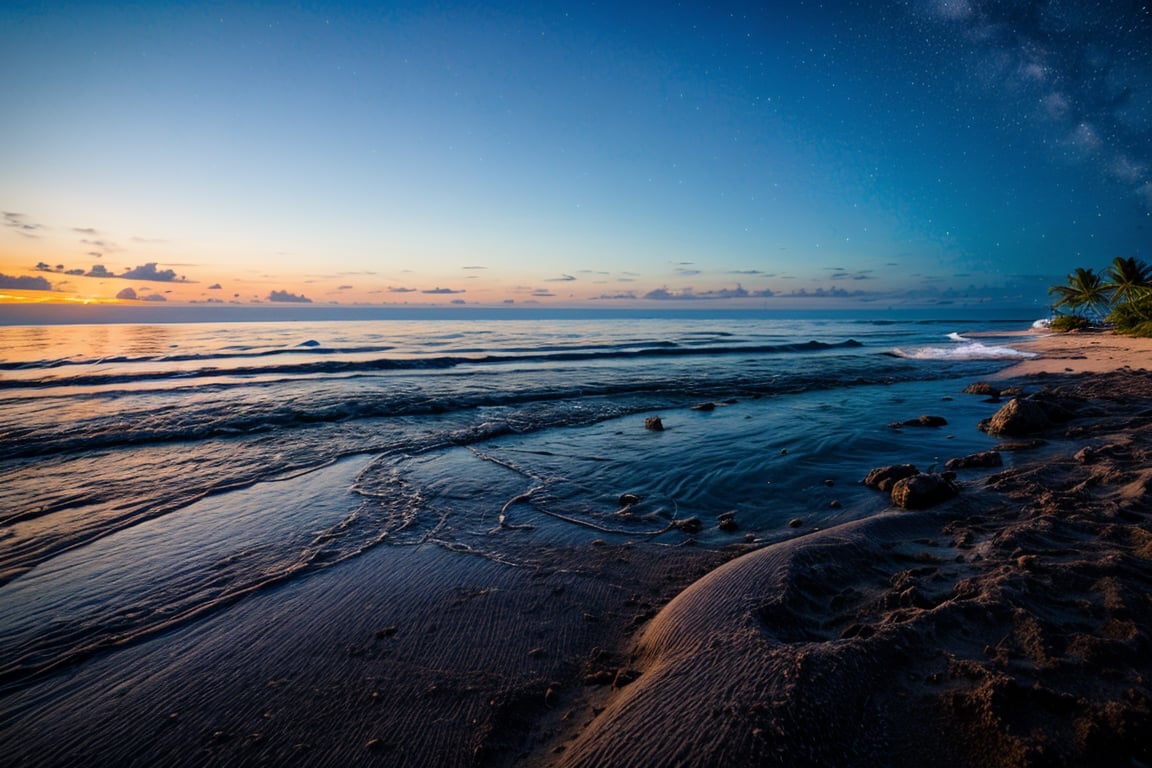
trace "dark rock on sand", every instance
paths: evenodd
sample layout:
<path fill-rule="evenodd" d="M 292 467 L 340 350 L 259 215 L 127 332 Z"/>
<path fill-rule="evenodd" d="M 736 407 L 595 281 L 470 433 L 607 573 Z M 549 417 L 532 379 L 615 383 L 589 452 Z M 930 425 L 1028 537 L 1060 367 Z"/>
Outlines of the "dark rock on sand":
<path fill-rule="evenodd" d="M 1045 408 L 1033 399 L 1014 398 L 1001 407 L 987 422 L 981 422 L 981 428 L 993 435 L 1001 435 L 1020 436 L 1042 431 L 1053 424 Z"/>
<path fill-rule="evenodd" d="M 658 416 L 652 416 L 645 419 L 645 428 L 654 431 L 663 431 L 664 426 L 660 417 Z"/>
<path fill-rule="evenodd" d="M 950 478 L 941 474 L 922 473 L 901 479 L 894 484 L 891 491 L 892 502 L 903 509 L 926 509 L 948 500 L 958 494 L 958 488 Z"/>
<path fill-rule="evenodd" d="M 986 451 L 962 457 L 950 459 L 946 462 L 945 467 L 949 470 L 973 468 L 986 468 L 1003 466 L 1003 461 L 999 452 L 995 451 Z"/>
<path fill-rule="evenodd" d="M 918 474 L 919 470 L 914 465 L 908 464 L 901 464 L 882 467 L 874 469 L 865 478 L 864 483 L 867 487 L 874 488 L 883 492 L 889 492 L 893 486 L 898 480 Z"/>
<path fill-rule="evenodd" d="M 971 394 L 982 395 L 997 398 L 1001 395 L 1001 390 L 987 382 L 976 382 L 965 387 L 962 392 L 966 394 Z"/>

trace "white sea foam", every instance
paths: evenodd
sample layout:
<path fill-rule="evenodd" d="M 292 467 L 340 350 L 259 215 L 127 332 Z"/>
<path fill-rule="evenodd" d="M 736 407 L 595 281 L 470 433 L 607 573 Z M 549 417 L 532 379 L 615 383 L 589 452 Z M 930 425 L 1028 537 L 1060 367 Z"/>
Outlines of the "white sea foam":
<path fill-rule="evenodd" d="M 921 347 L 907 350 L 899 348 L 892 349 L 892 354 L 898 357 L 922 360 L 987 360 L 1010 359 L 1027 359 L 1035 357 L 1034 353 L 1019 350 L 1005 346 L 987 345 L 967 338 L 955 332 L 948 334 L 948 338 L 957 344 L 946 346 Z"/>

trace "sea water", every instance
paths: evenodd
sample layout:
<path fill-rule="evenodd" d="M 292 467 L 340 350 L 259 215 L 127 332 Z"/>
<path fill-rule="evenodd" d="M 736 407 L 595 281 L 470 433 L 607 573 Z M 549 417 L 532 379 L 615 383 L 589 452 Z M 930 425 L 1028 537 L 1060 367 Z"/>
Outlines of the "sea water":
<path fill-rule="evenodd" d="M 285 582 L 332 570 L 376 547 L 434 546 L 516 567 L 529 564 L 533 546 L 581 545 L 600 539 L 722 547 L 737 541 L 766 542 L 785 535 L 792 520 L 819 527 L 880 512 L 888 501 L 859 485 L 869 467 L 909 461 L 926 470 L 993 444 L 974 424 L 996 408 L 959 390 L 1025 355 L 1011 345 L 1034 319 L 1026 312 L 975 315 L 950 312 L 904 316 L 758 312 L 506 314 L 460 319 L 454 315 L 357 321 L 0 327 L 0 695 L 62 667 L 253 599 Z M 948 418 L 941 430 L 893 429 L 890 424 L 927 413 Z M 661 417 L 662 432 L 644 428 L 649 416 Z M 735 517 L 737 530 L 721 529 L 720 515 Z M 495 531 L 516 531 L 513 546 Z"/>

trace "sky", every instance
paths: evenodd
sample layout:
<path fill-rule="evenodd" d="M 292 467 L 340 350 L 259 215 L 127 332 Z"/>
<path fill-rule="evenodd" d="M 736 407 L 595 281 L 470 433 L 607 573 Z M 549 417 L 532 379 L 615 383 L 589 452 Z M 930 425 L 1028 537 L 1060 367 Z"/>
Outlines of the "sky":
<path fill-rule="evenodd" d="M 1046 290 L 1078 266 L 1101 268 L 1118 255 L 1152 260 L 1152 6 L 1143 0 L 898 0 L 737 3 L 380 3 L 7 2 L 0 10 L 0 302 L 90 301 L 263 304 L 787 307 L 1048 303 Z"/>

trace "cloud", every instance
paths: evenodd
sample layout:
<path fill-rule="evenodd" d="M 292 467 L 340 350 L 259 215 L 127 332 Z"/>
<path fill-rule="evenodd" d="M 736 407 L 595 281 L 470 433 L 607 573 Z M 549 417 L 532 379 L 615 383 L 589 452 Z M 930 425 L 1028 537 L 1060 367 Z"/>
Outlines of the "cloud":
<path fill-rule="evenodd" d="M 538 288 L 532 291 L 531 295 L 535 297 L 553 297 L 556 295 L 548 289 Z"/>
<path fill-rule="evenodd" d="M 127 271 L 119 277 L 124 279 L 163 282 L 183 282 L 183 280 L 177 278 L 175 271 L 171 269 L 157 270 L 157 264 L 154 262 L 150 262 Z"/>
<path fill-rule="evenodd" d="M 41 229 L 41 225 L 30 222 L 24 214 L 6 211 L 2 212 L 3 226 L 17 230 L 19 234 L 28 237 L 33 238 L 38 237 L 32 233 L 37 230 Z"/>
<path fill-rule="evenodd" d="M 153 293 L 153 294 L 146 295 L 141 297 L 141 300 L 145 301 L 156 302 L 163 302 L 167 301 L 166 297 L 161 294 L 157 294 Z"/>
<path fill-rule="evenodd" d="M 97 230 L 93 228 L 87 228 L 73 227 L 71 231 L 82 234 L 94 236 L 98 234 Z"/>
<path fill-rule="evenodd" d="M 83 268 L 75 268 L 75 269 L 66 270 L 65 274 L 72 276 L 84 276 L 85 272 Z"/>
<path fill-rule="evenodd" d="M 272 290 L 268 297 L 268 301 L 272 302 L 293 303 L 312 303 L 312 300 L 302 295 L 297 295 L 287 291 L 281 290 Z"/>
<path fill-rule="evenodd" d="M 656 289 L 645 294 L 643 298 L 656 301 L 671 300 L 703 300 L 707 301 L 752 298 L 767 298 L 776 294 L 770 289 L 749 291 L 739 284 L 734 288 L 725 288 L 714 290 L 696 292 L 689 288 L 679 292 L 670 291 L 664 288 Z"/>
<path fill-rule="evenodd" d="M 125 287 L 116 294 L 116 298 L 122 300 L 137 300 L 138 296 L 135 290 L 131 287 Z"/>
<path fill-rule="evenodd" d="M 612 294 L 602 294 L 596 298 L 600 300 L 634 300 L 637 298 L 634 292 L 622 292 L 624 293 Z"/>
<path fill-rule="evenodd" d="M 870 274 L 872 270 L 851 271 L 841 268 L 828 268 L 833 270 L 834 274 L 830 275 L 828 279 L 835 280 L 865 280 L 876 279 Z"/>
<path fill-rule="evenodd" d="M 441 295 L 461 294 L 466 292 L 467 290 L 459 289 L 442 288 L 438 287 L 433 289 L 427 289 L 420 291 L 424 294 Z"/>
<path fill-rule="evenodd" d="M 475 265 L 467 265 L 462 267 L 462 269 L 467 270 L 485 270 L 489 268 L 487 266 Z"/>
<path fill-rule="evenodd" d="M 101 239 L 89 239 L 83 238 L 79 241 L 83 244 L 99 248 L 104 251 L 113 251 L 117 250 L 115 244 Z"/>
<path fill-rule="evenodd" d="M 9 276 L 0 272 L 0 289 L 26 290 L 39 291 L 48 291 L 52 290 L 52 284 L 45 278 L 41 276 Z"/>
<path fill-rule="evenodd" d="M 393 293 L 410 293 L 417 292 L 417 289 L 413 288 L 405 287 L 388 287 L 388 292 Z"/>
<path fill-rule="evenodd" d="M 461 299 L 454 299 L 449 302 L 454 305 L 462 305 L 466 304 L 465 300 Z"/>
<path fill-rule="evenodd" d="M 684 276 L 695 276 L 701 274 L 701 270 L 696 269 L 678 268 L 676 271 L 679 275 Z"/>
<path fill-rule="evenodd" d="M 562 274 L 562 277 L 546 279 L 545 282 L 569 282 L 577 280 L 577 278 L 571 275 L 566 274 Z"/>
<path fill-rule="evenodd" d="M 848 291 L 844 289 L 836 287 L 832 287 L 827 289 L 820 287 L 810 292 L 803 288 L 787 294 L 776 294 L 784 298 L 838 298 L 861 297 L 869 295 L 864 291 Z"/>
<path fill-rule="evenodd" d="M 350 285 L 341 285 L 336 289 L 339 291 L 352 290 L 354 286 Z"/>
<path fill-rule="evenodd" d="M 214 283 L 213 285 L 209 286 L 208 285 L 208 290 L 222 290 L 222 287 L 220 283 Z"/>
<path fill-rule="evenodd" d="M 106 278 L 115 277 L 115 275 L 108 270 L 105 266 L 101 264 L 94 265 L 86 275 L 90 277 Z"/>

